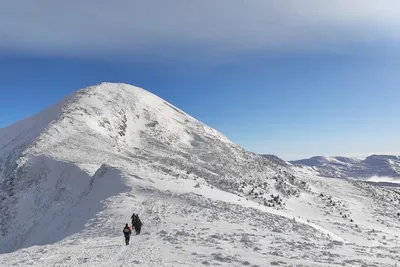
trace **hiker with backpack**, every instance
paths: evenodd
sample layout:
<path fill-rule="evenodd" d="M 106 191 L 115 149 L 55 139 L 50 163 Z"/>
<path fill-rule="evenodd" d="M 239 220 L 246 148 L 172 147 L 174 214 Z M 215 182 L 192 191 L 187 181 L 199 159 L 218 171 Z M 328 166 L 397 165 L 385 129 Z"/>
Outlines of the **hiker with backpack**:
<path fill-rule="evenodd" d="M 140 219 L 138 214 L 133 213 L 132 217 L 131 215 L 132 223 L 132 227 L 136 228 L 135 229 L 136 235 L 139 235 L 140 234 L 142 225 L 143 225 Z"/>
<path fill-rule="evenodd" d="M 125 244 L 128 245 L 129 245 L 130 237 L 131 233 L 132 233 L 131 229 L 128 224 L 128 222 L 124 228 L 123 227 L 123 231 L 125 238 Z"/>

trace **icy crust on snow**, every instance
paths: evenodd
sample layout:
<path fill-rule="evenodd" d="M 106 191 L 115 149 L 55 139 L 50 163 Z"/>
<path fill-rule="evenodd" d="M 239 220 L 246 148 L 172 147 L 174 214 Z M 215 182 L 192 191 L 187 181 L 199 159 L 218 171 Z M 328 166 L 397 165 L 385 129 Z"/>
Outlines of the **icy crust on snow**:
<path fill-rule="evenodd" d="M 139 88 L 123 84 L 104 83 L 78 91 L 53 111 L 39 128 L 24 143 L 24 147 L 9 137 L 0 140 L 8 146 L 0 156 L 2 164 L 0 183 L 0 253 L 0 265 L 11 266 L 176 266 L 351 266 L 366 266 L 385 267 L 392 266 L 400 260 L 400 231 L 399 226 L 400 193 L 398 188 L 377 186 L 363 182 L 320 178 L 315 170 L 297 167 L 271 155 L 264 157 L 246 151 L 231 142 L 221 134 L 159 98 Z M 130 219 L 132 212 L 139 213 L 144 224 L 142 235 L 132 237 L 131 247 L 124 246 L 121 229 Z M 26 130 L 25 123 L 13 129 L 1 129 L 0 135 L 7 132 L 17 135 Z"/>

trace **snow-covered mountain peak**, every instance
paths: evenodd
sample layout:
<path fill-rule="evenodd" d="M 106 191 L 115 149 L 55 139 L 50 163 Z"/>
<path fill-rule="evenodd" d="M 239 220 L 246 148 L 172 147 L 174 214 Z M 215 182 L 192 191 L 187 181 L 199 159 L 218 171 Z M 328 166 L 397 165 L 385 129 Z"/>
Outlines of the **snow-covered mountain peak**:
<path fill-rule="evenodd" d="M 142 177 L 155 172 L 158 180 L 165 176 L 169 177 L 196 180 L 201 184 L 240 194 L 257 190 L 258 195 L 265 191 L 274 194 L 279 193 L 286 196 L 297 195 L 307 187 L 295 178 L 286 164 L 270 160 L 244 150 L 227 139 L 224 135 L 197 120 L 160 98 L 140 88 L 125 84 L 115 83 L 102 83 L 77 91 L 46 111 L 1 130 L 0 142 L 3 146 L 0 150 L 0 188 L 1 232 L 7 237 L 4 242 L 6 251 L 36 242 L 29 238 L 17 241 L 10 235 L 19 224 L 23 225 L 21 232 L 28 231 L 37 224 L 36 220 L 49 213 L 49 208 L 57 210 L 58 205 L 69 207 L 93 190 L 92 184 L 98 184 L 99 173 L 103 173 L 104 166 L 118 170 L 121 174 L 117 180 L 124 186 L 128 182 L 122 177 Z M 259 202 L 265 203 L 260 194 Z M 147 178 L 153 184 L 155 178 Z M 29 217 L 29 223 L 23 223 Z"/>
<path fill-rule="evenodd" d="M 29 129 L 25 126 L 30 123 L 37 124 L 37 120 L 44 114 L 49 118 L 43 122 L 44 127 L 38 128 L 42 131 L 33 144 L 24 152 L 24 156 L 19 161 L 20 165 L 24 164 L 30 155 L 45 154 L 49 156 L 78 163 L 82 163 L 76 157 L 81 157 L 89 149 L 112 151 L 116 149 L 145 149 L 149 145 L 143 139 L 155 141 L 171 146 L 183 146 L 190 147 L 199 134 L 220 142 L 233 145 L 226 137 L 215 130 L 201 123 L 179 109 L 151 93 L 143 89 L 126 84 L 118 83 L 102 83 L 78 91 L 52 108 L 26 121 L 22 130 Z M 93 164 L 97 166 L 108 161 L 105 154 L 99 153 L 100 158 L 84 165 Z M 71 154 L 66 154 L 66 149 L 70 150 Z M 76 150 L 82 150 L 79 154 Z"/>

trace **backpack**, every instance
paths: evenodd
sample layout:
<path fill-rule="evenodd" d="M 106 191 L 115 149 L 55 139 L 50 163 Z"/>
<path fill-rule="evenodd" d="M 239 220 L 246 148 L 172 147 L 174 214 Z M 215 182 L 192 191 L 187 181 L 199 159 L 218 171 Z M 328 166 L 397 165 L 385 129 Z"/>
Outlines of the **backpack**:
<path fill-rule="evenodd" d="M 124 229 L 124 233 L 129 233 L 130 232 L 130 228 L 128 227 L 129 228 L 125 227 Z"/>

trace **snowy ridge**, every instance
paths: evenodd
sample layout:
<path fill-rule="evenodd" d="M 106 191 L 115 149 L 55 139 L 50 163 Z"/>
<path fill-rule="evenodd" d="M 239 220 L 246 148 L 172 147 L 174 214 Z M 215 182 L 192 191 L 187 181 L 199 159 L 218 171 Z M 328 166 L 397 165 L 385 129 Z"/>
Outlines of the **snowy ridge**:
<path fill-rule="evenodd" d="M 223 135 L 149 92 L 127 84 L 102 83 L 79 91 L 50 109 L 0 131 L 0 144 L 4 144 L 0 154 L 0 225 L 1 229 L 0 250 L 0 263 L 6 266 L 125 266 L 135 264 L 139 266 L 206 266 L 210 265 L 231 266 L 393 266 L 400 258 L 399 220 L 400 194 L 398 188 L 380 187 L 357 181 L 317 178 L 317 171 L 295 166 L 272 155 L 262 156 L 248 152 L 231 142 Z M 122 228 L 133 212 L 139 213 L 144 224 L 142 236 L 133 236 L 130 247 L 123 246 Z"/>
<path fill-rule="evenodd" d="M 30 118 L 25 119 L 6 128 L 0 128 L 0 172 L 7 172 L 7 167 L 20 156 L 22 152 L 34 142 L 46 129 L 61 114 L 63 105 L 72 97 L 70 95 L 55 105 L 40 113 Z"/>
<path fill-rule="evenodd" d="M 400 178 L 400 157 L 393 155 L 372 155 L 362 160 L 362 159 L 343 157 L 322 157 L 320 156 L 302 160 L 292 161 L 293 164 L 300 166 L 308 166 L 318 171 L 321 176 L 327 177 L 348 178 L 346 177 L 361 178 L 368 178 L 376 176 Z"/>

